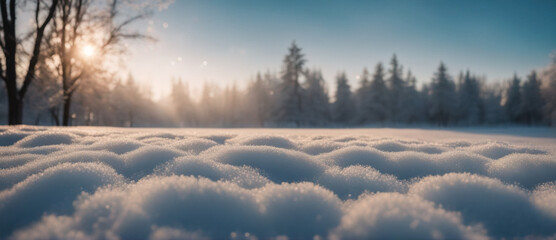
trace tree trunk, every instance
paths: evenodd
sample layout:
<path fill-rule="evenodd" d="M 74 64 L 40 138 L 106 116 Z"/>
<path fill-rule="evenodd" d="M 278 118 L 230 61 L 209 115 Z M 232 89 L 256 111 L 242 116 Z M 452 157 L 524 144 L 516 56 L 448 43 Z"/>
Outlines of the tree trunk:
<path fill-rule="evenodd" d="M 22 124 L 22 100 L 19 96 L 17 85 L 16 59 L 15 55 L 16 53 L 15 26 L 7 25 L 4 30 L 5 51 L 5 64 L 6 62 L 5 79 L 6 87 L 8 98 L 8 124 L 11 125 Z"/>
<path fill-rule="evenodd" d="M 10 1 L 8 6 L 6 0 L 0 1 L 2 27 L 4 41 L 1 49 L 4 55 L 5 67 L 5 76 L 2 71 L 2 67 L 0 63 L 0 77 L 4 78 L 6 85 L 8 96 L 8 121 L 9 125 L 22 124 L 23 104 L 23 100 L 28 87 L 33 79 L 42 40 L 44 32 L 48 24 L 54 15 L 57 6 L 58 0 L 53 0 L 48 12 L 47 16 L 43 23 L 39 27 L 38 18 L 41 7 L 40 6 L 41 1 L 37 1 L 35 12 L 37 26 L 36 30 L 37 34 L 35 38 L 33 51 L 29 56 L 29 65 L 21 87 L 18 91 L 17 82 L 17 64 L 16 59 L 18 40 L 16 32 L 16 6 L 17 4 L 15 0 Z M 9 16 L 8 13 L 8 8 L 9 6 Z"/>
<path fill-rule="evenodd" d="M 9 93 L 8 96 L 8 123 L 9 125 L 13 125 L 22 124 L 23 101 L 19 99 L 18 99 L 17 95 Z"/>
<path fill-rule="evenodd" d="M 69 126 L 69 124 L 71 105 L 72 93 L 70 93 L 65 96 L 64 95 L 63 103 L 64 107 L 63 112 L 63 118 L 62 125 L 65 126 Z"/>

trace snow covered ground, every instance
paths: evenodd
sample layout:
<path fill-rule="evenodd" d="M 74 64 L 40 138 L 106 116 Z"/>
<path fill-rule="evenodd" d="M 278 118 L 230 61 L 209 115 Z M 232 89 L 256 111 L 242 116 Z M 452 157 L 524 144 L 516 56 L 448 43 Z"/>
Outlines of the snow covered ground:
<path fill-rule="evenodd" d="M 285 237 L 311 239 L 327 238 L 338 239 L 400 238 L 473 239 L 527 237 L 556 238 L 556 133 L 554 129 L 538 128 L 522 128 L 425 130 L 405 129 L 312 129 L 300 130 L 278 129 L 131 129 L 90 127 L 68 128 L 53 128 L 22 126 L 16 128 L 0 127 L 0 239 L 66 238 L 71 239 L 179 239 L 227 238 L 238 239 Z"/>

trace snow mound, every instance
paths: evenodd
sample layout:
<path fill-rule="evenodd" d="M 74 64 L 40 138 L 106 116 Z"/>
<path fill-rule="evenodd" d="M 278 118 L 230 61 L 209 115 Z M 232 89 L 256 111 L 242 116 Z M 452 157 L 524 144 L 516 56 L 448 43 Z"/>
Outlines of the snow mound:
<path fill-rule="evenodd" d="M 25 154 L 12 155 L 4 156 L 0 156 L 0 169 L 4 169 L 9 168 L 20 166 L 31 161 L 36 159 L 36 158 L 41 155 L 24 153 Z"/>
<path fill-rule="evenodd" d="M 295 145 L 288 139 L 283 137 L 277 136 L 256 136 L 252 137 L 247 137 L 244 139 L 237 140 L 239 145 L 256 146 L 269 146 L 278 148 L 291 149 L 295 148 Z"/>
<path fill-rule="evenodd" d="M 303 145 L 302 144 L 301 151 L 302 151 L 308 154 L 313 155 L 317 155 L 330 152 L 334 150 L 336 150 L 343 147 L 345 145 L 335 142 L 334 142 L 323 140 L 319 140 L 317 141 L 311 141 Z"/>
<path fill-rule="evenodd" d="M 105 165 L 97 163 L 64 163 L 48 169 L 41 173 L 33 175 L 9 189 L 0 192 L 0 216 L 11 216 L 10 218 L 0 217 L 0 237 L 5 237 L 14 230 L 27 224 L 39 219 L 44 213 L 72 213 L 72 203 L 81 192 L 94 192 L 98 187 L 110 184 L 117 184 L 123 182 L 123 178 L 119 175 L 111 168 Z"/>
<path fill-rule="evenodd" d="M 507 144 L 499 142 L 491 142 L 481 145 L 477 145 L 469 148 L 471 151 L 482 155 L 489 158 L 495 159 L 499 159 L 508 155 L 516 153 L 540 154 L 545 154 L 546 152 L 537 149 L 521 147 L 512 147 Z"/>
<path fill-rule="evenodd" d="M 145 145 L 145 144 L 142 143 L 136 140 L 130 139 L 114 139 L 116 140 L 111 140 L 101 141 L 93 143 L 93 144 L 90 149 L 93 150 L 104 150 L 118 154 L 123 154 L 137 149 Z"/>
<path fill-rule="evenodd" d="M 371 167 L 355 166 L 351 166 L 342 169 L 337 167 L 333 167 L 326 170 L 326 171 L 318 180 L 319 184 L 331 190 L 343 199 L 356 198 L 361 194 L 365 192 L 405 192 L 407 188 L 405 183 L 401 182 L 394 176 L 381 173 Z"/>
<path fill-rule="evenodd" d="M 461 212 L 465 223 L 470 224 L 482 224 L 487 228 L 490 235 L 497 237 L 523 237 L 531 235 L 544 235 L 552 233 L 556 227 L 556 222 L 532 204 L 526 192 L 512 185 L 505 185 L 499 180 L 465 173 L 461 174 L 452 173 L 441 176 L 429 176 L 411 186 L 410 193 L 420 196 L 425 199 L 439 204 L 448 210 Z"/>
<path fill-rule="evenodd" d="M 24 138 L 31 134 L 27 133 L 25 133 L 17 131 L 8 131 L 10 130 L 3 132 L 0 133 L 0 146 L 10 146 Z"/>
<path fill-rule="evenodd" d="M 376 129 L 170 129 L 74 128 L 0 127 L 0 239 L 392 239 L 473 239 L 554 238 L 556 231 L 556 139 L 451 132 L 446 130 Z"/>
<path fill-rule="evenodd" d="M 179 156 L 185 155 L 183 152 L 169 148 L 164 147 L 152 146 L 146 146 L 122 155 L 125 163 L 125 169 L 121 172 L 125 176 L 137 180 L 153 172 L 156 167 L 165 163 Z"/>
<path fill-rule="evenodd" d="M 326 160 L 330 159 L 329 163 L 342 167 L 346 167 L 354 165 L 370 166 L 376 169 L 386 169 L 390 165 L 391 165 L 389 157 L 384 153 L 373 148 L 363 147 L 352 146 L 344 148 L 325 154 L 319 155 L 319 158 Z"/>
<path fill-rule="evenodd" d="M 433 203 L 424 200 L 418 197 L 409 195 L 404 195 L 397 193 L 381 193 L 374 195 L 367 195 L 362 197 L 351 205 L 342 218 L 339 226 L 333 231 L 332 239 L 488 239 L 484 234 L 485 231 L 479 227 L 472 227 L 464 225 L 459 215 L 455 213 L 448 212 L 440 208 L 436 208 Z"/>
<path fill-rule="evenodd" d="M 533 203 L 540 209 L 549 214 L 556 220 L 556 183 L 552 182 L 553 183 L 547 183 L 540 186 L 533 192 L 532 199 Z"/>
<path fill-rule="evenodd" d="M 46 156 L 48 157 L 37 158 L 37 160 L 29 162 L 23 165 L 17 167 L 5 169 L 0 169 L 0 190 L 7 188 L 23 180 L 32 174 L 36 174 L 62 163 L 83 163 L 100 162 L 108 165 L 117 170 L 123 170 L 123 163 L 121 158 L 115 154 L 107 152 L 83 151 L 77 151 L 65 154 Z"/>
<path fill-rule="evenodd" d="M 313 181 L 325 170 L 325 165 L 308 155 L 299 152 L 272 147 L 262 146 L 227 146 L 225 147 L 213 148 L 210 152 L 214 155 L 213 157 L 216 161 L 237 166 L 249 166 L 261 171 L 264 176 L 277 183 L 286 182 Z"/>
<path fill-rule="evenodd" d="M 73 214 L 67 216 L 49 215 L 44 216 L 41 221 L 15 234 L 15 238 L 23 239 L 33 236 L 41 236 L 41 238 L 74 238 L 78 236 L 85 238 L 101 238 L 118 237 L 122 239 L 144 239 L 150 236 L 161 234 L 165 235 L 206 236 L 213 238 L 228 238 L 232 235 L 245 235 L 252 234 L 256 236 L 269 237 L 284 235 L 304 238 L 311 237 L 316 233 L 326 234 L 328 229 L 338 224 L 341 214 L 341 201 L 328 190 L 310 183 L 303 183 L 276 185 L 272 184 L 259 189 L 247 190 L 229 182 L 215 182 L 207 179 L 181 176 L 171 176 L 167 177 L 152 177 L 130 185 L 124 188 L 103 188 L 92 194 L 84 194 L 74 204 L 76 209 Z M 303 224 L 296 224 L 300 220 L 304 220 Z M 161 227 L 165 232 L 160 232 Z"/>
<path fill-rule="evenodd" d="M 379 150 L 386 152 L 394 152 L 411 151 L 427 153 L 432 154 L 438 154 L 444 152 L 445 148 L 438 146 L 427 144 L 410 144 L 397 141 L 390 140 L 388 141 L 382 141 L 375 143 L 371 144 L 371 146 Z"/>
<path fill-rule="evenodd" d="M 1 153 L 0 151 L 0 156 L 16 156 L 24 154 L 25 154 L 48 155 L 52 153 L 57 152 L 68 149 L 68 146 L 60 145 L 47 145 L 49 146 L 44 146 L 29 148 L 7 147 L 2 149 Z M 73 145 L 69 145 L 70 147 L 74 147 Z"/>
<path fill-rule="evenodd" d="M 60 133 L 54 132 L 50 133 L 46 133 L 36 134 L 28 136 L 17 142 L 13 145 L 22 148 L 29 148 L 43 146 L 51 145 L 66 144 L 72 144 L 74 140 L 77 136 L 73 134 L 60 132 Z"/>
<path fill-rule="evenodd" d="M 508 183 L 515 183 L 526 188 L 533 188 L 537 185 L 547 182 L 556 181 L 556 159 L 554 156 L 534 154 L 511 154 L 489 163 L 488 167 L 489 175 Z"/>
<path fill-rule="evenodd" d="M 453 172 L 469 172 L 479 174 L 487 174 L 486 166 L 491 160 L 476 154 L 458 151 L 452 151 L 439 154 L 430 154 L 414 152 L 403 152 L 392 154 L 392 164 L 389 169 L 383 171 L 393 174 L 402 179 L 408 179 L 418 177 L 424 177 L 430 175 L 435 175 Z"/>
<path fill-rule="evenodd" d="M 176 159 L 164 167 L 159 174 L 164 175 L 169 175 L 173 174 L 178 175 L 204 177 L 216 181 L 221 180 L 233 182 L 244 188 L 255 188 L 262 187 L 271 181 L 259 174 L 259 172 L 252 168 L 247 166 L 243 166 L 239 167 L 221 163 L 210 160 L 204 160 L 198 157 L 182 157 Z"/>
<path fill-rule="evenodd" d="M 172 145 L 173 147 L 183 151 L 188 152 L 195 154 L 199 154 L 199 153 L 208 149 L 214 146 L 219 145 L 214 141 L 202 138 L 187 138 L 189 139 L 180 140 L 176 142 Z"/>
<path fill-rule="evenodd" d="M 430 154 L 410 151 L 406 151 L 391 153 L 385 153 L 370 147 L 348 147 L 318 156 L 331 164 L 342 167 L 346 167 L 356 165 L 369 166 L 374 168 L 383 173 L 391 174 L 401 179 L 408 179 L 452 172 L 469 172 L 483 174 L 487 174 L 486 165 L 490 160 L 477 154 L 455 151 L 444 152 L 439 154 Z"/>
<path fill-rule="evenodd" d="M 149 133 L 142 134 L 135 139 L 142 141 L 147 141 L 150 139 L 170 139 L 168 140 L 181 139 L 182 137 L 182 136 L 175 134 L 171 133 L 167 133 L 161 132 L 162 133 L 156 132 L 153 132 Z"/>
<path fill-rule="evenodd" d="M 280 185 L 270 184 L 256 191 L 258 202 L 262 205 L 261 210 L 268 223 L 266 224 L 271 230 L 269 235 L 284 235 L 296 239 L 305 239 L 312 238 L 316 235 L 321 236 L 326 236 L 328 229 L 332 228 L 338 224 L 342 215 L 341 208 L 341 201 L 330 191 L 314 184 L 305 182 L 290 184 L 285 183 Z"/>
<path fill-rule="evenodd" d="M 228 140 L 230 140 L 236 137 L 238 135 L 232 134 L 212 134 L 210 135 L 198 136 L 212 141 L 213 141 L 219 144 L 223 144 Z"/>

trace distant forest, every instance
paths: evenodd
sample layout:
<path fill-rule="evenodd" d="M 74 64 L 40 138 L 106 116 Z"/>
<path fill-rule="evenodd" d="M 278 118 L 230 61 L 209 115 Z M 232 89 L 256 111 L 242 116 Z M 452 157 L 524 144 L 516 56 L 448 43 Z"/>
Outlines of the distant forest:
<path fill-rule="evenodd" d="M 86 81 L 75 93 L 68 125 L 134 126 L 193 127 L 335 127 L 358 126 L 409 126 L 413 125 L 468 126 L 508 124 L 539 125 L 556 126 L 556 63 L 552 64 L 539 73 L 533 71 L 523 79 L 516 75 L 506 82 L 491 84 L 467 70 L 452 77 L 445 64 L 441 63 L 430 82 L 418 88 L 416 78 L 408 71 L 404 71 L 395 54 L 387 66 L 378 62 L 371 73 L 368 69 L 363 69 L 357 86 L 351 86 L 345 73 L 337 74 L 333 93 L 329 94 L 329 89 L 319 69 L 305 69 L 306 59 L 300 48 L 293 42 L 284 58 L 282 69 L 279 73 L 268 72 L 256 74 L 244 90 L 234 85 L 222 87 L 205 82 L 199 101 L 191 99 L 187 81 L 173 80 L 171 94 L 156 102 L 152 100 L 148 89 L 142 89 L 133 79 L 131 75 L 125 81 L 111 80 Z M 43 78 L 32 83 L 24 100 L 24 123 L 40 125 L 62 125 L 61 117 L 62 99 L 55 81 Z M 7 110 L 6 95 L 3 84 L 0 93 L 0 116 L 5 122 Z"/>

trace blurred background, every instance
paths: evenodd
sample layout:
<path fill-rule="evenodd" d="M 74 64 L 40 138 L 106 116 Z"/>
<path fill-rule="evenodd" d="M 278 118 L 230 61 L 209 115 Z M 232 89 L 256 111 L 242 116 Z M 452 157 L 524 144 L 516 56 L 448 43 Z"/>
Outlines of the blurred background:
<path fill-rule="evenodd" d="M 137 127 L 397 127 L 521 125 L 556 126 L 556 1 L 319 1 L 315 0 L 297 1 L 214 1 L 46 0 L 2 0 L 1 45 L 0 124 L 63 125 L 91 125 Z"/>

